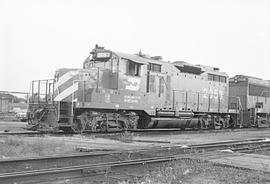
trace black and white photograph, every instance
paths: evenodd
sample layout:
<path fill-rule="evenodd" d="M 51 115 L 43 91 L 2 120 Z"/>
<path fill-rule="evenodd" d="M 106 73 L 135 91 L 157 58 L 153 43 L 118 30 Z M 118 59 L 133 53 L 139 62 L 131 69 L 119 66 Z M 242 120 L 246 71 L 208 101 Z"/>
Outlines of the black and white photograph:
<path fill-rule="evenodd" d="M 171 184 L 270 184 L 270 0 L 24 0 L 0 0 L 0 184 Z"/>

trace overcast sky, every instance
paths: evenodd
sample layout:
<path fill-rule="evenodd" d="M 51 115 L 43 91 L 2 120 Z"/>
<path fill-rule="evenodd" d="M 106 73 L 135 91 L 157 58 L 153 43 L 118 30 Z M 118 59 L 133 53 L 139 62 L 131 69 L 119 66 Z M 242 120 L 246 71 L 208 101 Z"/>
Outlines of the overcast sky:
<path fill-rule="evenodd" d="M 28 91 L 30 80 L 52 78 L 56 69 L 65 67 L 82 68 L 83 62 L 96 43 L 109 49 L 129 53 L 137 53 L 140 49 L 144 53 L 151 55 L 160 55 L 165 60 L 174 61 L 179 60 L 188 62 L 192 64 L 202 64 L 217 67 L 231 75 L 242 74 L 270 79 L 270 0 L 148 0 L 62 0 L 0 0 L 0 90 Z"/>

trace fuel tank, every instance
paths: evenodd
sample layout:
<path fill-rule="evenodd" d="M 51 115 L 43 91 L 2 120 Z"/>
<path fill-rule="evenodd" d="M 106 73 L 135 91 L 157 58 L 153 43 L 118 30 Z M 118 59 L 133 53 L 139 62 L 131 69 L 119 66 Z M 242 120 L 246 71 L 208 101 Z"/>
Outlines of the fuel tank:
<path fill-rule="evenodd" d="M 197 118 L 166 118 L 161 117 L 157 118 L 152 118 L 151 122 L 148 124 L 148 128 L 182 128 L 180 129 L 189 128 L 194 128 L 198 127 L 199 123 L 199 119 Z"/>

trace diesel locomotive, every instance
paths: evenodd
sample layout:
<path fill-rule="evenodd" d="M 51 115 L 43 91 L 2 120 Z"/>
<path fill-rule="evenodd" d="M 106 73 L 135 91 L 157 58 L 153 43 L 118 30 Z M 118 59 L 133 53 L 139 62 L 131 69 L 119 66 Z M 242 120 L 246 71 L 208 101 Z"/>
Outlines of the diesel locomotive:
<path fill-rule="evenodd" d="M 229 101 L 229 106 L 233 108 L 237 106 L 239 107 L 239 115 L 241 116 L 242 126 L 245 127 L 269 127 L 270 117 L 270 95 L 269 97 L 270 91 L 270 81 L 260 79 L 260 78 L 253 77 L 241 75 L 237 75 L 230 78 L 229 81 L 229 95 L 238 97 L 240 99 L 236 102 L 234 98 Z"/>
<path fill-rule="evenodd" d="M 245 87 L 246 93 L 241 93 L 243 77 L 238 76 L 230 79 L 228 75 L 217 68 L 201 65 L 193 65 L 182 61 L 166 62 L 159 56 L 150 57 L 141 53 L 135 54 L 129 54 L 111 51 L 96 45 L 84 62 L 81 69 L 64 68 L 57 70 L 53 79 L 32 81 L 31 90 L 28 101 L 28 118 L 32 129 L 47 130 L 81 133 L 85 131 L 98 132 L 119 131 L 133 129 L 160 128 L 199 129 L 213 129 L 243 127 L 243 120 L 248 121 L 247 126 L 269 125 L 269 82 L 261 82 L 264 90 L 257 90 L 257 86 L 252 86 L 253 79 L 246 79 Z M 260 111 L 259 106 L 265 106 L 264 112 Z M 256 101 L 249 101 L 259 94 Z"/>

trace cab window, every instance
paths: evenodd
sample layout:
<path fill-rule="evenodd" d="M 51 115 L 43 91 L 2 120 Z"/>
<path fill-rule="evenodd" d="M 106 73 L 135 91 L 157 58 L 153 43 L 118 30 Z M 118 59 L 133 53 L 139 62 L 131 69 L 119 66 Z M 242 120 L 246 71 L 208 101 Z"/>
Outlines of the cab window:
<path fill-rule="evenodd" d="M 128 60 L 127 63 L 127 75 L 136 76 L 140 76 L 140 71 L 141 65 L 138 63 L 136 63 L 132 61 Z"/>
<path fill-rule="evenodd" d="M 148 70 L 150 71 L 157 72 L 161 72 L 161 65 L 160 64 L 150 63 L 147 65 Z"/>
<path fill-rule="evenodd" d="M 212 74 L 208 74 L 208 79 L 209 81 L 213 81 L 214 79 L 214 75 Z"/>
<path fill-rule="evenodd" d="M 226 83 L 226 77 L 224 76 L 220 76 L 220 82 L 225 83 Z"/>

